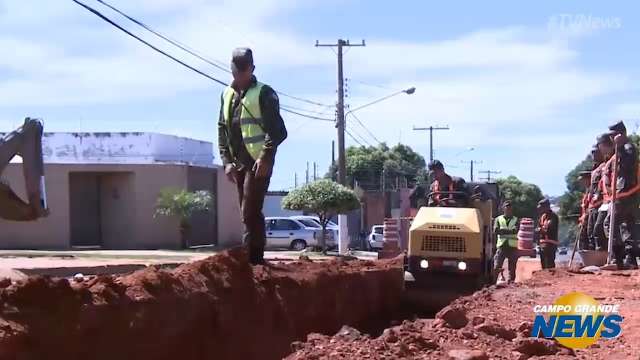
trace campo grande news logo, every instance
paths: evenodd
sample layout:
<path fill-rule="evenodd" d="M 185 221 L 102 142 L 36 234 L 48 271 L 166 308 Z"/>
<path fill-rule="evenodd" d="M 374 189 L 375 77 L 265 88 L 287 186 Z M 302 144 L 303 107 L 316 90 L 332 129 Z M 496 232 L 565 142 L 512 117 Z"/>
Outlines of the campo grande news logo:
<path fill-rule="evenodd" d="M 579 292 L 572 292 L 557 298 L 553 305 L 536 305 L 533 309 L 536 315 L 532 330 L 532 337 L 554 338 L 563 346 L 574 349 L 583 349 L 593 344 L 601 337 L 607 339 L 614 338 L 620 335 L 623 318 L 619 313 L 620 304 L 612 305 L 599 304 L 593 297 Z M 545 319 L 544 314 L 548 315 Z"/>

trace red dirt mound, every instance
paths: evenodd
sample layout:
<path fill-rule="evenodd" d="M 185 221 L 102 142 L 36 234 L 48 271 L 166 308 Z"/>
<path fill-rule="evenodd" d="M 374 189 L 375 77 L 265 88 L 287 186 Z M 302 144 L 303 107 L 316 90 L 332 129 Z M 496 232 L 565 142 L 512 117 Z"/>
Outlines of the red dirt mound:
<path fill-rule="evenodd" d="M 535 272 L 533 278 L 522 283 L 499 287 L 493 286 L 456 300 L 439 312 L 433 320 L 417 319 L 385 330 L 380 337 L 372 338 L 348 329 L 342 329 L 333 337 L 310 333 L 305 343 L 295 343 L 296 352 L 286 358 L 289 360 L 328 359 L 513 359 L 523 360 L 531 358 L 554 359 L 638 359 L 638 348 L 640 344 L 640 293 L 640 271 L 608 272 L 603 271 L 595 275 L 573 273 L 558 269 Z M 586 349 L 571 350 L 563 347 L 554 340 L 530 337 L 534 316 L 533 307 L 537 304 L 552 304 L 557 297 L 573 291 L 581 291 L 606 304 L 620 304 L 620 313 L 624 318 L 621 335 L 613 339 L 601 339 Z"/>
<path fill-rule="evenodd" d="M 333 334 L 344 324 L 366 326 L 370 318 L 383 318 L 396 312 L 402 293 L 402 272 L 400 264 L 394 261 L 334 261 L 318 263 L 308 261 L 253 267 L 248 266 L 246 252 L 233 250 L 204 260 L 184 265 L 170 271 L 152 267 L 122 277 L 102 276 L 83 283 L 70 284 L 67 280 L 33 277 L 0 290 L 0 359 L 214 359 L 278 359 L 291 352 L 291 343 L 313 332 Z"/>

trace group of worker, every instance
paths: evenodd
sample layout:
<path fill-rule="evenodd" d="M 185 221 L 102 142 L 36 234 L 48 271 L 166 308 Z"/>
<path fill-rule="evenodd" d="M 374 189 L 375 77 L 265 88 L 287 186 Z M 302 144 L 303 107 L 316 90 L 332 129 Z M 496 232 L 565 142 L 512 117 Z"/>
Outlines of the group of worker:
<path fill-rule="evenodd" d="M 508 260 L 509 283 L 515 281 L 518 257 L 520 253 L 517 246 L 517 236 L 521 220 L 514 216 L 511 200 L 505 200 L 502 204 L 503 214 L 497 217 L 494 222 L 494 233 L 496 237 L 496 252 L 494 258 L 494 267 L 497 272 L 501 272 L 505 260 Z M 458 207 L 465 206 L 472 195 L 463 179 L 448 175 L 444 170 L 443 164 L 437 160 L 432 160 L 428 166 L 430 175 L 433 180 L 428 198 L 428 206 Z M 558 238 L 559 219 L 552 209 L 549 199 L 545 198 L 538 202 L 537 207 L 538 218 L 535 233 L 539 241 L 541 268 L 546 269 L 555 267 L 555 257 L 559 243 Z"/>
<path fill-rule="evenodd" d="M 638 269 L 637 258 L 640 254 L 638 247 L 633 235 L 633 229 L 639 205 L 640 193 L 640 174 L 638 170 L 638 155 L 636 146 L 629 140 L 625 124 L 621 121 L 609 126 L 609 132 L 598 136 L 597 141 L 590 154 L 593 164 L 592 168 L 579 173 L 579 178 L 586 189 L 581 202 L 581 213 L 579 219 L 580 230 L 578 239 L 581 250 L 590 250 L 609 251 L 609 237 L 611 237 L 613 259 L 618 269 Z"/>
<path fill-rule="evenodd" d="M 516 278 L 516 273 L 517 263 L 520 253 L 518 246 L 518 234 L 520 226 L 520 219 L 513 214 L 512 203 L 508 200 L 504 200 L 502 206 L 503 214 L 497 217 L 494 222 L 494 233 L 496 237 L 496 252 L 494 258 L 494 268 L 497 273 L 501 273 L 505 260 L 508 260 L 508 282 L 514 282 Z M 539 243 L 539 255 L 542 269 L 555 268 L 555 259 L 557 250 L 559 243 L 558 239 L 559 219 L 557 215 L 552 209 L 549 199 L 545 198 L 538 202 L 537 207 L 537 226 L 534 230 Z"/>

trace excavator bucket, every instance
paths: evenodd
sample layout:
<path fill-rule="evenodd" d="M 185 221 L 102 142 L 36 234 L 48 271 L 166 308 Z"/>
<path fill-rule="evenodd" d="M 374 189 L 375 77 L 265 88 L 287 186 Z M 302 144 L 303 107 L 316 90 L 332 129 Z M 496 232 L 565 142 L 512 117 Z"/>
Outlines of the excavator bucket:
<path fill-rule="evenodd" d="M 39 120 L 26 118 L 24 124 L 19 128 L 0 139 L 0 175 L 14 156 L 18 155 L 22 157 L 23 173 L 27 198 L 27 202 L 20 198 L 6 183 L 0 182 L 0 217 L 8 220 L 19 221 L 31 221 L 48 215 L 44 178 L 44 172 L 42 146 L 43 125 Z"/>

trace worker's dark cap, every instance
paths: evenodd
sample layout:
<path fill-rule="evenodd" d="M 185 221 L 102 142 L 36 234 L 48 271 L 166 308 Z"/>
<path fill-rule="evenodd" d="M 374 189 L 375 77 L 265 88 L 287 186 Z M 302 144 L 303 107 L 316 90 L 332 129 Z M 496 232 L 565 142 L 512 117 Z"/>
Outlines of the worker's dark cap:
<path fill-rule="evenodd" d="M 237 48 L 233 50 L 231 63 L 231 67 L 232 71 L 237 72 L 243 72 L 249 69 L 253 64 L 253 59 L 252 50 L 249 48 Z"/>
<path fill-rule="evenodd" d="M 438 169 L 443 170 L 444 168 L 444 166 L 442 162 L 438 160 L 433 160 L 429 162 L 428 167 L 429 170 L 433 170 Z"/>
<path fill-rule="evenodd" d="M 580 171 L 578 175 L 578 178 L 590 178 L 591 176 L 591 171 Z"/>
<path fill-rule="evenodd" d="M 538 206 L 541 207 L 546 206 L 550 206 L 550 200 L 547 198 L 545 198 L 543 199 L 538 202 Z"/>
<path fill-rule="evenodd" d="M 626 128 L 623 122 L 624 121 L 620 121 L 613 124 L 610 127 L 609 125 L 609 130 L 619 133 L 626 133 Z"/>
<path fill-rule="evenodd" d="M 502 205 L 503 208 L 509 207 L 513 206 L 512 205 L 511 201 L 507 200 L 505 200 Z"/>
<path fill-rule="evenodd" d="M 597 144 L 603 144 L 610 145 L 613 143 L 611 139 L 611 134 L 609 133 L 604 133 L 606 134 L 601 134 L 601 135 L 597 137 Z"/>

